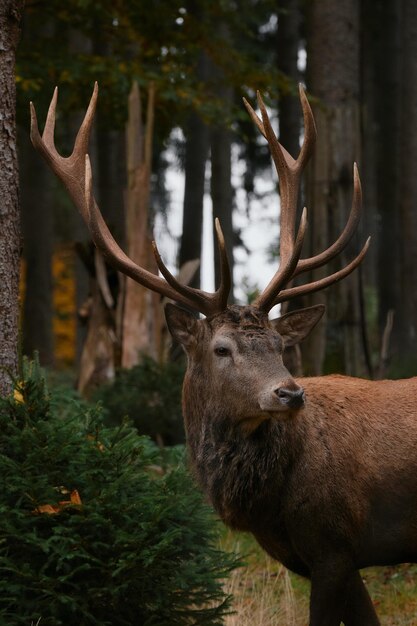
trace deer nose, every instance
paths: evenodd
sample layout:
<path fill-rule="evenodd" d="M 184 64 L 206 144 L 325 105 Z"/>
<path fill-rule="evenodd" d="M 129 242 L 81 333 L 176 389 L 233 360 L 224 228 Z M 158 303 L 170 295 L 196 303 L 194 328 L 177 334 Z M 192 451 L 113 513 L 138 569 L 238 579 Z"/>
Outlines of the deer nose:
<path fill-rule="evenodd" d="M 275 392 L 279 399 L 281 403 L 291 408 L 300 408 L 304 405 L 305 401 L 305 394 L 303 388 L 297 386 L 297 388 L 282 387 L 276 388 Z"/>

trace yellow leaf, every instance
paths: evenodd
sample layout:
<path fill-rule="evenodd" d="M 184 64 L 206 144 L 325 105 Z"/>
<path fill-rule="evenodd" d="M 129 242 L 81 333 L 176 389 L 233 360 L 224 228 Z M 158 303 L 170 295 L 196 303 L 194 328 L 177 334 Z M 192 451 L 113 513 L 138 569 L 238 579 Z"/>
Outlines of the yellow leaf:
<path fill-rule="evenodd" d="M 18 403 L 24 403 L 24 398 L 19 388 L 15 388 L 17 389 L 14 389 L 13 396 L 15 402 Z"/>

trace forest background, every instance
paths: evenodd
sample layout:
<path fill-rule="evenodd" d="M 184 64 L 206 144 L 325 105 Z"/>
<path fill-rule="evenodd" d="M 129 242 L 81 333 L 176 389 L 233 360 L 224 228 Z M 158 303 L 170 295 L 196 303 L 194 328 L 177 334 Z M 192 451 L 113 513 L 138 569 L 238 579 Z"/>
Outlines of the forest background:
<path fill-rule="evenodd" d="M 2 544 L 0 585 L 6 585 L 0 614 L 35 622 L 67 614 L 69 604 L 78 624 L 87 609 L 99 621 L 95 598 L 74 566 L 74 546 L 89 548 L 77 557 L 104 563 L 99 584 L 99 607 L 106 587 L 115 616 L 105 615 L 115 625 L 147 606 L 151 591 L 165 601 L 166 623 L 174 624 L 171 597 L 166 591 L 166 573 L 178 557 L 187 566 L 187 589 L 195 597 L 195 580 L 207 591 L 207 579 L 196 576 L 202 563 L 207 574 L 207 550 L 214 536 L 200 530 L 213 526 L 206 513 L 196 514 L 196 493 L 175 455 L 181 451 L 169 445 L 184 441 L 179 397 L 184 365 L 171 362 L 180 352 L 171 346 L 164 326 L 161 299 L 115 274 L 94 249 L 86 229 L 65 192 L 33 148 L 29 138 L 29 100 L 35 103 L 41 130 L 55 85 L 59 86 L 56 140 L 59 151 L 69 155 L 96 80 L 100 86 L 99 104 L 90 147 L 97 200 L 115 238 L 139 264 L 155 270 L 150 243 L 154 229 L 171 269 L 193 285 L 199 284 L 204 201 L 221 220 L 231 260 L 243 266 L 252 254 L 264 248 L 272 267 L 278 263 L 279 209 L 278 187 L 267 147 L 242 107 L 242 95 L 255 104 L 257 88 L 262 92 L 283 146 L 296 157 L 303 134 L 297 83 L 304 82 L 315 114 L 319 140 L 306 172 L 299 204 L 309 208 L 309 227 L 303 257 L 320 252 L 336 239 L 347 221 L 353 193 L 353 161 L 358 163 L 364 191 L 364 215 L 350 250 L 329 269 L 334 271 L 357 253 L 369 233 L 373 239 L 364 263 L 350 277 L 326 291 L 291 304 L 296 308 L 324 301 L 328 315 L 291 362 L 294 373 L 342 372 L 373 377 L 416 375 L 417 365 L 417 6 L 414 0 L 197 0 L 178 1 L 1 0 L 0 9 L 0 395 L 3 473 L 9 475 L 2 498 L 2 535 L 13 539 Z M 400 605 L 409 625 L 415 622 L 414 570 L 406 568 L 379 573 L 376 603 L 388 602 L 389 623 L 399 623 Z M 261 266 L 258 274 L 235 272 L 235 298 L 250 301 L 268 278 Z M 212 589 L 222 615 L 228 608 L 218 582 L 236 565 L 220 559 L 216 548 L 208 576 L 218 583 Z M 158 585 L 146 586 L 155 579 L 142 567 L 144 528 L 161 575 Z M 36 353 L 52 375 L 51 396 L 36 365 L 22 367 L 22 356 Z M 53 377 L 62 370 L 93 403 L 83 401 L 67 385 L 63 390 Z M 182 205 L 182 230 L 176 239 L 169 231 L 173 210 Z M 249 573 L 245 600 L 264 596 L 252 593 L 262 559 L 255 556 L 255 573 Z M 169 179 L 172 172 L 184 179 L 184 197 L 171 195 Z M 41 582 L 45 605 L 39 607 L 39 579 L 48 549 L 50 570 Z M 114 529 L 103 557 L 103 543 L 94 541 L 109 525 Z M 152 435 L 158 449 L 123 423 L 127 414 L 141 434 Z M 395 578 L 394 601 L 391 605 L 385 582 Z M 75 572 L 76 586 L 67 594 L 67 571 Z M 178 540 L 171 527 L 182 527 L 190 540 Z M 160 510 L 161 532 L 153 527 L 156 502 Z M 406 603 L 398 593 L 400 575 L 408 594 Z M 41 543 L 33 529 L 34 523 L 46 531 Z M 132 585 L 131 604 L 125 602 L 126 584 Z M 301 606 L 308 606 L 305 586 L 301 588 Z M 281 580 L 282 570 L 272 570 L 269 579 Z M 182 586 L 174 576 L 171 587 L 174 593 Z M 266 223 L 267 237 L 253 226 Z M 188 610 L 192 604 L 186 595 L 181 601 Z M 161 606 L 156 604 L 152 614 L 161 617 Z M 249 623 L 269 623 L 251 616 Z M 122 574 L 115 585 L 113 569 Z M 62 573 L 57 594 L 57 571 Z"/>
<path fill-rule="evenodd" d="M 211 197 L 212 211 L 222 222 L 230 258 L 245 260 L 251 249 L 264 245 L 241 232 L 237 200 L 248 221 L 271 220 L 269 229 L 274 235 L 268 253 L 272 259 L 277 255 L 279 202 L 268 150 L 242 105 L 242 95 L 253 103 L 259 88 L 273 115 L 281 142 L 296 157 L 303 131 L 297 83 L 305 83 L 318 127 L 318 142 L 305 176 L 300 205 L 309 207 L 309 229 L 303 257 L 321 251 L 337 238 L 347 219 L 352 198 L 353 161 L 358 162 L 364 193 L 364 211 L 359 234 L 346 254 L 350 259 L 369 233 L 373 244 L 361 268 L 332 289 L 294 303 L 297 308 L 317 302 L 327 303 L 327 319 L 302 347 L 303 373 L 341 372 L 372 377 L 415 375 L 417 368 L 417 8 L 411 0 L 306 0 L 219 0 L 94 2 L 87 0 L 54 1 L 27 0 L 22 15 L 21 36 L 16 55 L 17 118 L 23 258 L 20 288 L 22 351 L 29 356 L 38 350 L 42 365 L 76 368 L 79 388 L 83 393 L 112 378 L 117 367 L 132 367 L 144 353 L 160 361 L 168 357 L 159 299 L 144 294 L 139 287 L 131 287 L 97 260 L 86 230 L 67 196 L 30 144 L 28 102 L 35 102 L 41 129 L 54 86 L 59 85 L 57 144 L 64 155 L 69 153 L 96 80 L 101 88 L 91 148 L 98 204 L 116 239 L 141 263 L 152 268 L 149 241 L 156 221 L 159 232 L 168 226 L 171 207 L 179 202 L 167 191 L 167 173 L 173 166 L 184 175 L 182 236 L 175 242 L 177 271 L 198 286 L 201 269 L 186 263 L 201 258 L 204 195 Z M 252 276 L 234 291 L 250 300 L 259 286 Z M 294 368 L 300 374 L 300 360 Z"/>

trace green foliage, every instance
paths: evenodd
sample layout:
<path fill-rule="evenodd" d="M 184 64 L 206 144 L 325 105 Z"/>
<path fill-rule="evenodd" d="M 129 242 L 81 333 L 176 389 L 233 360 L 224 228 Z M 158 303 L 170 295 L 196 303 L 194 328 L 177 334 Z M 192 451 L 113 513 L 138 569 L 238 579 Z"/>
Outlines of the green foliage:
<path fill-rule="evenodd" d="M 254 4 L 251 0 L 242 0 L 237 11 L 233 0 L 196 0 L 188 10 L 180 1 L 163 2 L 111 1 L 69 0 L 65 3 L 55 0 L 46 3 L 28 0 L 25 6 L 24 21 L 17 59 L 18 119 L 27 124 L 27 101 L 34 98 L 42 117 L 55 85 L 60 85 L 60 111 L 64 115 L 86 107 L 95 79 L 100 83 L 100 121 L 109 127 L 122 126 L 127 117 L 126 101 L 133 79 L 145 88 L 151 80 L 155 82 L 157 95 L 156 112 L 158 121 L 156 128 L 161 137 L 166 137 L 173 125 L 178 125 L 190 109 L 197 110 L 209 122 L 225 116 L 223 103 L 214 99 L 212 86 L 198 82 L 195 69 L 202 49 L 225 73 L 227 82 L 241 91 L 258 88 L 262 90 L 274 89 L 282 80 L 276 69 L 274 43 L 268 33 L 261 35 L 260 28 L 268 22 L 276 7 L 272 0 L 262 0 Z M 246 119 L 240 100 L 233 117 L 241 115 Z M 219 27 L 221 23 L 227 24 L 229 34 L 225 39 Z"/>
<path fill-rule="evenodd" d="M 387 377 L 395 379 L 408 378 L 416 375 L 417 369 L 417 355 L 407 355 L 406 357 L 402 355 L 393 357 L 390 363 L 388 368 Z"/>
<path fill-rule="evenodd" d="M 108 422 L 114 425 L 121 424 L 127 415 L 141 434 L 150 436 L 154 439 L 160 438 L 165 445 L 172 445 L 184 441 L 184 435 L 181 405 L 181 391 L 184 372 L 184 367 L 182 363 L 171 363 L 159 364 L 150 358 L 145 358 L 140 364 L 130 369 L 119 370 L 113 383 L 99 389 L 95 395 L 95 400 L 100 401 L 108 415 Z"/>
<path fill-rule="evenodd" d="M 36 371 L 17 386 L 14 396 L 0 400 L 0 473 L 4 481 L 0 497 L 0 624 L 10 626 L 21 624 L 103 626 L 221 624 L 229 600 L 222 591 L 221 582 L 235 565 L 234 561 L 213 547 L 216 527 L 180 462 L 168 466 L 150 441 L 125 424 L 117 428 L 104 428 L 99 410 L 68 396 L 63 400 L 48 394 L 42 379 Z"/>

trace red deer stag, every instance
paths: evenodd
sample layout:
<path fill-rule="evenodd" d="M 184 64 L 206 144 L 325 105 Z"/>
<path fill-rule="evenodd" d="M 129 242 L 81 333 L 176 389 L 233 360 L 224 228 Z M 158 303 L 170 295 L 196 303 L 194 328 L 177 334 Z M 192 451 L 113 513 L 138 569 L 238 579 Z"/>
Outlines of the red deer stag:
<path fill-rule="evenodd" d="M 306 133 L 298 159 L 293 159 L 277 140 L 260 96 L 261 119 L 246 102 L 251 117 L 268 142 L 280 179 L 281 213 L 280 267 L 266 288 L 251 306 L 226 305 L 231 281 L 220 224 L 215 223 L 221 262 L 221 282 L 213 295 L 178 283 L 163 263 L 155 246 L 155 255 L 162 277 L 148 272 L 131 261 L 113 239 L 94 200 L 87 146 L 97 100 L 97 86 L 69 158 L 60 157 L 53 142 L 57 93 L 53 97 L 42 138 L 38 130 L 35 112 L 32 106 L 32 142 L 62 181 L 88 226 L 95 243 L 114 267 L 148 288 L 207 316 L 202 320 L 173 304 L 166 305 L 166 320 L 172 336 L 183 345 L 189 361 L 183 388 L 183 410 L 190 458 L 195 475 L 221 518 L 230 527 L 252 532 L 261 546 L 290 570 L 311 580 L 310 626 L 371 626 L 380 624 L 358 569 L 366 566 L 417 561 L 417 378 L 400 381 L 370 381 L 339 376 L 314 377 L 295 381 L 283 365 L 282 349 L 304 339 L 321 317 L 325 307 L 317 306 L 289 313 L 271 322 L 267 315 L 274 304 L 327 287 L 349 274 L 363 259 L 369 242 L 351 263 L 338 272 L 320 280 L 299 286 L 286 287 L 295 276 L 323 265 L 343 250 L 357 227 L 361 209 L 361 187 L 356 166 L 351 214 L 342 235 L 325 251 L 311 258 L 299 259 L 306 225 L 305 210 L 296 234 L 295 217 L 300 178 L 315 142 L 316 130 L 310 107 L 302 88 L 300 94 Z"/>

